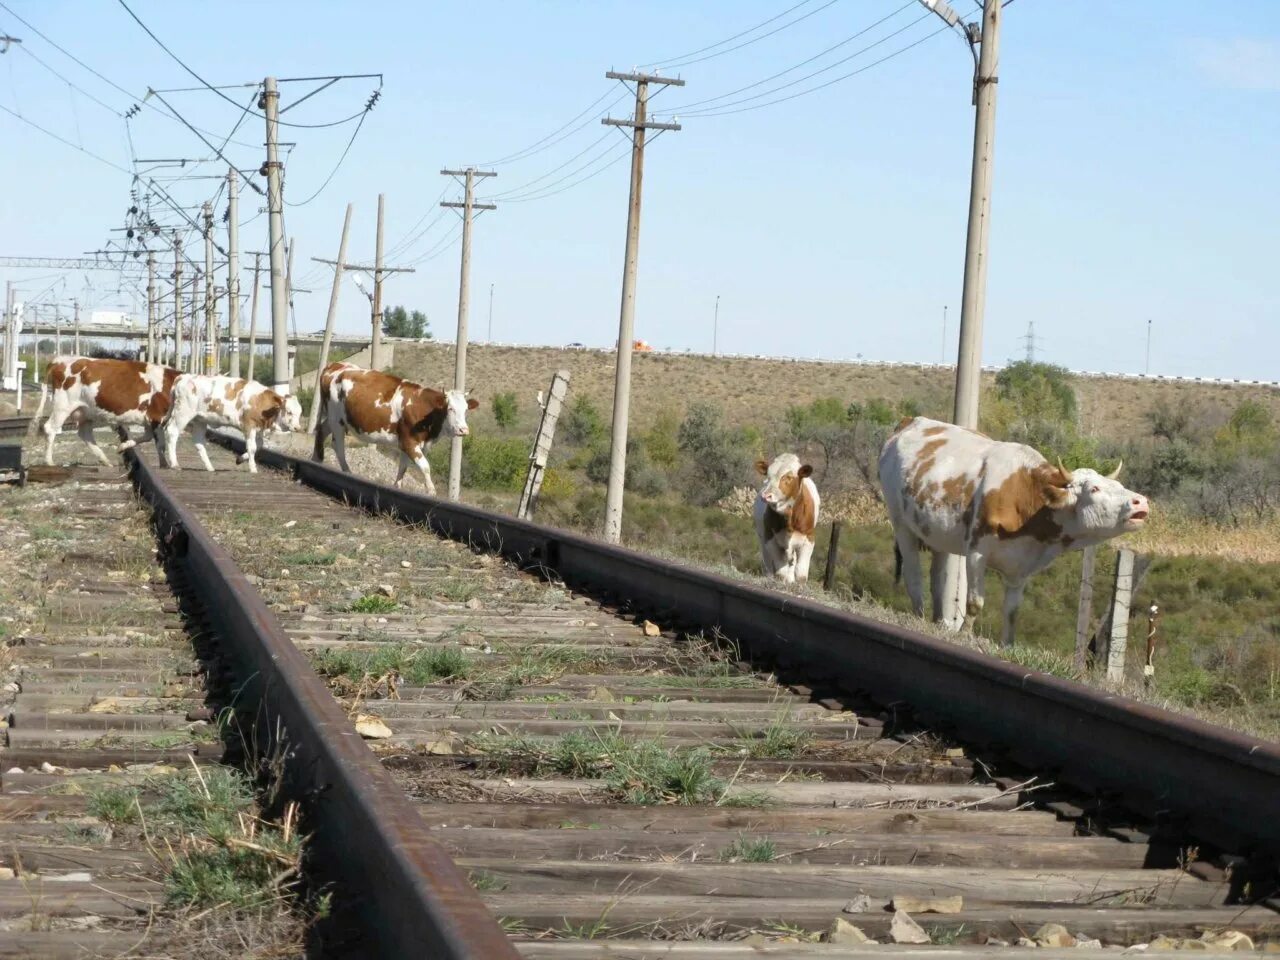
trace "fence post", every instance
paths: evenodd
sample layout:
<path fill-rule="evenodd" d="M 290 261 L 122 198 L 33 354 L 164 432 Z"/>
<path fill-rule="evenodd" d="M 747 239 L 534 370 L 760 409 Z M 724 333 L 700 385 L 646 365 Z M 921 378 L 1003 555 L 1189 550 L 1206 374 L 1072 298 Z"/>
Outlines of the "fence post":
<path fill-rule="evenodd" d="M 838 557 L 839 540 L 842 527 L 842 521 L 836 519 L 832 524 L 823 582 L 824 590 L 829 591 L 833 588 L 835 579 Z"/>
<path fill-rule="evenodd" d="M 1078 604 L 1075 651 L 1073 665 L 1077 674 L 1083 674 L 1087 667 L 1087 660 L 1093 604 L 1093 580 L 1097 549 L 1094 544 L 1083 549 L 1081 580 Z"/>
<path fill-rule="evenodd" d="M 561 407 L 567 392 L 570 375 L 568 370 L 560 370 L 554 375 L 546 401 L 543 405 L 541 422 L 530 457 L 529 466 L 517 513 L 519 519 L 529 519 L 535 506 L 541 487 Z"/>
<path fill-rule="evenodd" d="M 1134 554 L 1131 550 L 1123 549 L 1118 550 L 1110 636 L 1107 654 L 1107 679 L 1113 683 L 1123 681 L 1129 621 L 1129 611 L 1133 584 Z"/>

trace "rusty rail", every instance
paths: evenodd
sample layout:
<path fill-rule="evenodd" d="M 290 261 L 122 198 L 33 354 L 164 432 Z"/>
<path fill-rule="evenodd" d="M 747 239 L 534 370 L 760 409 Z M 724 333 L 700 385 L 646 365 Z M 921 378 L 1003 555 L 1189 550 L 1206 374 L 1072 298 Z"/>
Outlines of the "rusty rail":
<path fill-rule="evenodd" d="M 292 473 L 296 479 L 339 500 L 429 526 L 435 532 L 503 555 L 520 564 L 551 569 L 572 588 L 609 593 L 650 611 L 667 611 L 685 624 L 718 629 L 753 654 L 853 691 L 868 691 L 879 703 L 909 704 L 916 715 L 939 731 L 1057 778 L 1060 782 L 1118 803 L 1229 852 L 1273 860 L 1280 857 L 1280 817 L 1275 816 L 1275 798 L 1280 795 L 1280 745 L 1013 664 L 918 632 L 596 541 L 584 536 L 468 506 L 393 489 L 320 464 L 261 449 L 258 462 Z M 224 436 L 218 440 L 235 450 L 241 442 Z"/>
<path fill-rule="evenodd" d="M 314 833 L 309 860 L 320 865 L 326 876 L 341 876 L 345 890 L 358 892 L 354 912 L 364 923 L 371 956 L 428 956 L 459 960 L 515 960 L 517 953 L 458 867 L 431 835 L 417 810 L 370 752 L 337 702 L 229 555 L 215 543 L 194 514 L 180 503 L 158 471 L 131 451 L 128 456 L 134 484 L 153 508 L 155 526 L 171 557 L 181 565 L 228 646 L 237 679 L 237 705 L 256 715 L 257 746 L 268 755 L 278 749 L 285 757 L 284 795 L 302 802 Z"/>

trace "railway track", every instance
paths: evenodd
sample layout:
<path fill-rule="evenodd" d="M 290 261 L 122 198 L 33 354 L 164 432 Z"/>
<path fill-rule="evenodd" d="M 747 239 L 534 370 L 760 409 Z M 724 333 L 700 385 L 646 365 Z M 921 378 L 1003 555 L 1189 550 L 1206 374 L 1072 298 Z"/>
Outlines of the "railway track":
<path fill-rule="evenodd" d="M 834 927 L 846 951 L 861 938 L 959 944 L 1090 941 L 1117 946 L 1234 930 L 1268 941 L 1280 931 L 1270 892 L 1271 826 L 1234 817 L 1268 808 L 1280 757 L 1275 748 L 1182 721 L 1171 724 L 1184 757 L 1149 733 L 1168 716 L 1021 671 L 1023 696 L 1037 695 L 1040 725 L 1071 709 L 1074 727 L 1001 743 L 967 715 L 973 691 L 952 688 L 926 660 L 895 686 L 881 682 L 883 667 L 857 650 L 864 673 L 854 679 L 836 652 L 822 669 L 807 661 L 802 645 L 834 613 L 791 598 L 760 594 L 793 619 L 766 608 L 750 625 L 723 598 L 760 592 L 694 573 L 682 583 L 668 565 L 468 508 L 413 497 L 268 452 L 263 459 L 295 474 L 222 472 L 166 474 L 164 480 L 237 559 L 407 795 L 523 955 L 530 957 L 736 957 L 771 943 L 776 956 L 824 955 L 816 940 Z M 1163 785 L 1150 779 L 1118 791 L 1107 748 L 1127 750 L 1125 722 L 1146 735 L 1146 753 L 1133 753 L 1129 777 L 1144 778 L 1151 762 L 1190 777 L 1213 765 L 1219 780 L 1189 783 L 1199 799 L 1162 795 L 1162 807 L 1142 802 Z M 1093 752 L 1098 765 L 1092 780 L 1071 767 L 1070 735 L 1096 736 L 1105 720 L 1114 726 Z M 449 533 L 455 540 L 342 505 L 335 496 Z M 908 635 L 934 657 L 967 663 L 970 653 Z M 1197 813 L 1214 790 L 1236 790 L 1231 809 Z M 713 610 L 686 585 L 696 581 L 721 593 Z M 1007 738 L 1009 706 L 988 701 Z M 542 574 L 520 571 L 494 554 L 516 557 Z M 995 678 L 1008 666 L 977 658 Z"/>
<path fill-rule="evenodd" d="M 215 721 L 230 704 L 281 797 L 301 803 L 309 881 L 332 891 L 337 909 L 313 954 L 562 960 L 859 956 L 866 941 L 944 944 L 973 956 L 1038 937 L 1045 946 L 1183 943 L 1212 951 L 1280 941 L 1274 891 L 1276 749 L 1029 674 L 921 636 L 478 510 L 402 494 L 266 451 L 260 461 L 284 469 L 250 476 L 219 451 L 217 473 L 156 471 L 144 449 L 132 479 L 151 506 L 163 567 L 156 567 L 123 477 L 76 470 L 81 487 L 22 491 L 20 508 L 66 512 L 85 551 L 43 547 L 33 570 L 51 603 L 7 649 L 14 686 L 7 750 L 0 752 L 0 828 L 19 876 L 0 880 L 0 924 L 26 925 L 17 956 L 127 956 L 128 938 L 178 942 L 167 871 L 138 825 L 112 821 L 102 799 L 137 795 L 141 811 L 188 769 L 217 770 L 220 756 L 244 766 L 244 743 Z M 34 880 L 59 890 L 40 912 L 29 908 Z M 80 554 L 90 573 L 68 580 L 60 554 Z M 1095 740 L 1092 768 L 1075 754 L 1080 738 Z"/>

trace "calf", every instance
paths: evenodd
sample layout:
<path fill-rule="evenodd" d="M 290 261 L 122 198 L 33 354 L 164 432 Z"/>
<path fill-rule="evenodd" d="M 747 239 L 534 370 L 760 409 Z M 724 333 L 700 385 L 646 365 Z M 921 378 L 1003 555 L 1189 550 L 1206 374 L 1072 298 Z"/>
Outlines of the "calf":
<path fill-rule="evenodd" d="M 168 465 L 178 468 L 176 452 L 179 435 L 190 425 L 195 447 L 206 470 L 214 471 L 206 450 L 206 431 L 209 426 L 232 426 L 241 430 L 245 437 L 246 452 L 237 462 L 248 461 L 250 472 L 257 472 L 255 456 L 259 431 L 288 432 L 302 429 L 302 409 L 295 396 L 282 396 L 258 382 L 224 376 L 183 374 L 174 379 L 171 395 L 171 408 L 164 423 L 167 445 Z"/>
<path fill-rule="evenodd" d="M 36 417 L 38 422 L 47 400 L 52 399 L 51 413 L 42 427 L 47 439 L 46 464 L 52 465 L 55 438 L 66 422 L 75 424 L 80 438 L 104 465 L 111 465 L 108 457 L 95 442 L 93 432 L 96 425 L 114 426 L 121 442 L 116 449 L 121 452 L 135 446 L 126 428 L 132 425 L 143 426 L 143 440 L 154 440 L 162 464 L 164 460 L 162 422 L 169 409 L 169 393 L 178 371 L 161 365 L 138 361 L 67 356 L 57 356 L 48 365 Z"/>
<path fill-rule="evenodd" d="M 763 569 L 766 576 L 776 576 L 784 582 L 807 582 L 821 498 L 811 477 L 812 466 L 801 464 L 796 454 L 784 453 L 776 457 L 771 463 L 763 459 L 756 462 L 757 469 L 764 479 L 754 505 L 754 522 L 761 548 Z"/>
<path fill-rule="evenodd" d="M 394 485 L 400 486 L 410 463 L 417 467 L 428 494 L 436 493 L 425 451 L 443 434 L 448 438 L 466 436 L 469 432 L 466 420 L 467 411 L 478 407 L 478 401 L 457 390 L 445 392 L 428 388 L 387 373 L 364 369 L 345 362 L 330 363 L 322 372 L 320 384 L 320 415 L 317 425 L 313 460 L 323 461 L 325 434 L 332 435 L 334 452 L 343 472 L 350 472 L 345 453 L 345 437 L 348 429 L 360 440 L 397 451 L 399 466 Z"/>
<path fill-rule="evenodd" d="M 967 588 L 965 627 L 969 630 L 984 604 L 984 578 L 989 566 L 1005 579 L 1002 644 L 1013 644 L 1015 616 L 1028 579 L 1063 552 L 1096 544 L 1141 527 L 1149 516 L 1148 498 L 1125 488 L 1117 479 L 1120 467 L 1107 477 L 1090 469 L 1064 470 L 1027 445 L 996 441 L 960 427 L 923 418 L 904 419 L 884 445 L 879 462 L 879 474 L 908 591 L 917 616 L 924 612 L 920 548 L 932 550 L 931 583 L 934 620 L 942 620 L 944 554 L 965 556 Z"/>

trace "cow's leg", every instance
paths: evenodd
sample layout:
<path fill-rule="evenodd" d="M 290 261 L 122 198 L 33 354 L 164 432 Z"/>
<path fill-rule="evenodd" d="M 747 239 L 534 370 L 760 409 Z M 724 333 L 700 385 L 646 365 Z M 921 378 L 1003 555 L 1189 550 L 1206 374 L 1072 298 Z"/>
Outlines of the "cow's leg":
<path fill-rule="evenodd" d="M 422 442 L 414 443 L 410 442 L 404 451 L 418 468 L 426 493 L 430 496 L 436 496 L 436 488 L 432 479 L 430 465 L 426 456 L 426 447 Z"/>
<path fill-rule="evenodd" d="M 192 429 L 192 438 L 198 454 L 205 468 L 209 472 L 214 472 L 214 468 L 208 456 L 206 446 L 206 438 L 207 424 L 202 420 L 196 420 Z"/>
<path fill-rule="evenodd" d="M 1016 581 L 1012 580 L 1006 581 L 1003 608 L 1003 628 L 1001 640 L 1002 647 L 1008 648 L 1013 646 L 1014 640 L 1016 612 L 1022 600 L 1026 584 L 1026 579 Z"/>
<path fill-rule="evenodd" d="M 250 425 L 244 432 L 245 440 L 245 456 L 251 473 L 258 473 L 255 456 L 257 447 L 258 427 Z"/>
<path fill-rule="evenodd" d="M 906 529 L 895 532 L 895 538 L 902 560 L 902 574 L 914 613 L 918 616 L 923 616 L 923 576 L 920 555 L 920 545 L 915 535 Z"/>
<path fill-rule="evenodd" d="M 806 582 L 808 579 L 811 560 L 814 549 L 814 541 L 806 537 L 800 537 L 794 544 L 796 558 L 795 563 L 795 577 L 797 582 Z"/>
<path fill-rule="evenodd" d="M 407 454 L 403 451 L 399 451 L 397 459 L 397 473 L 393 485 L 398 488 L 401 487 L 408 468 L 412 462 Z"/>
<path fill-rule="evenodd" d="M 169 467 L 176 470 L 179 466 L 177 456 L 177 447 L 179 439 L 191 422 L 192 417 L 184 405 L 175 404 L 164 425 L 163 431 L 166 448 L 166 457 Z"/>
<path fill-rule="evenodd" d="M 325 437 L 330 431 L 328 413 L 326 409 L 321 411 L 317 421 L 312 457 L 313 462 L 323 462 L 324 454 Z"/>
<path fill-rule="evenodd" d="M 331 423 L 333 449 L 341 469 L 344 472 L 350 473 L 351 471 L 346 458 L 345 447 L 345 425 L 339 421 L 335 424 Z"/>
<path fill-rule="evenodd" d="M 120 424 L 116 424 L 114 428 L 120 441 L 116 451 L 121 453 L 136 446 L 136 441 L 132 439 L 126 428 Z"/>
<path fill-rule="evenodd" d="M 96 442 L 94 436 L 94 425 L 90 420 L 84 420 L 79 426 L 77 432 L 80 439 L 89 447 L 91 451 L 103 465 L 110 466 L 113 464 L 102 449 Z"/>
<path fill-rule="evenodd" d="M 164 423 L 150 425 L 147 432 L 156 447 L 158 462 L 161 467 L 168 468 L 170 464 L 167 454 L 166 435 Z"/>
<path fill-rule="evenodd" d="M 964 625 L 965 632 L 972 632 L 976 619 L 980 615 L 985 603 L 985 576 L 987 559 L 985 555 L 973 549 L 966 557 L 966 572 L 967 592 Z"/>
<path fill-rule="evenodd" d="M 46 465 L 53 466 L 53 461 L 55 441 L 68 415 L 68 411 L 62 408 L 55 395 L 54 403 L 50 415 L 43 425 L 42 429 L 46 436 L 47 441 L 46 448 Z"/>

